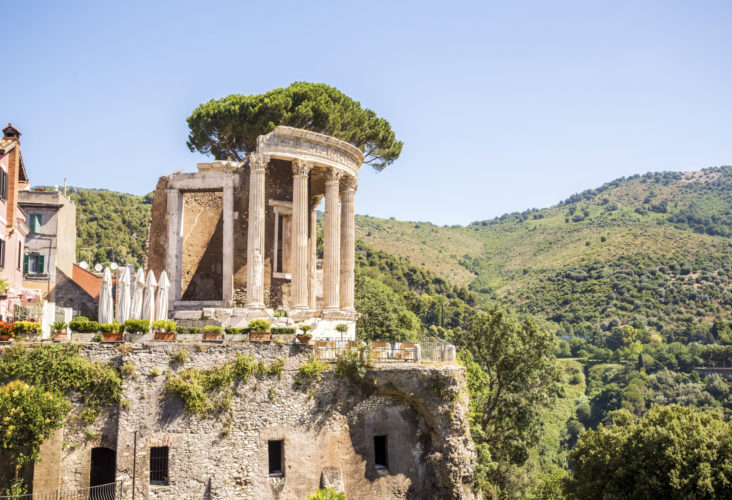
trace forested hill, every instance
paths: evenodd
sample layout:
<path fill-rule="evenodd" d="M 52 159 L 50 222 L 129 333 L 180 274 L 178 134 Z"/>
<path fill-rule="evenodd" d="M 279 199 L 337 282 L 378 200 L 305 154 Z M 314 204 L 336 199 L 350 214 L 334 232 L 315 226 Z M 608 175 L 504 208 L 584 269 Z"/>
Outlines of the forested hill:
<path fill-rule="evenodd" d="M 685 173 L 663 172 L 622 178 L 573 196 L 550 208 L 507 214 L 495 219 L 475 222 L 468 226 L 439 227 L 429 223 L 387 220 L 364 216 L 357 218 L 358 236 L 373 247 L 406 257 L 458 285 L 467 286 L 478 295 L 479 304 L 497 298 L 521 312 L 532 313 L 551 322 L 567 333 L 587 334 L 619 324 L 632 323 L 637 327 L 668 331 L 683 326 L 712 322 L 716 318 L 729 319 L 732 314 L 732 166 Z"/>
<path fill-rule="evenodd" d="M 563 333 L 586 336 L 624 323 L 660 332 L 672 332 L 681 327 L 689 336 L 689 327 L 732 317 L 732 166 L 685 173 L 667 172 L 617 179 L 598 188 L 582 192 L 550 208 L 529 210 L 463 226 L 441 227 L 428 223 L 391 220 L 357 216 L 358 237 L 370 248 L 408 259 L 413 266 L 432 272 L 459 289 L 466 287 L 475 293 L 480 306 L 498 298 L 521 313 L 531 313 L 555 325 Z M 72 188 L 72 196 L 78 207 L 78 257 L 95 262 L 123 259 L 140 265 L 151 200 L 150 195 L 142 197 L 107 191 Z"/>

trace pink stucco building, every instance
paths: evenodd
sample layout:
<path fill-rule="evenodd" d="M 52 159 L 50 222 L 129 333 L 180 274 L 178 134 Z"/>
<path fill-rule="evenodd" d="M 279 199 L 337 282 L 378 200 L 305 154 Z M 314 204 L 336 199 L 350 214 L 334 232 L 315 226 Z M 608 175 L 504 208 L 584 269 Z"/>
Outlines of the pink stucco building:
<path fill-rule="evenodd" d="M 0 277 L 7 285 L 7 291 L 0 290 L 0 317 L 6 321 L 14 319 L 14 305 L 28 305 L 38 298 L 38 293 L 23 289 L 23 265 L 24 241 L 29 229 L 26 219 L 26 215 L 18 205 L 18 191 L 28 188 L 29 182 L 20 149 L 20 132 L 10 124 L 3 129 L 3 136 L 0 140 Z"/>

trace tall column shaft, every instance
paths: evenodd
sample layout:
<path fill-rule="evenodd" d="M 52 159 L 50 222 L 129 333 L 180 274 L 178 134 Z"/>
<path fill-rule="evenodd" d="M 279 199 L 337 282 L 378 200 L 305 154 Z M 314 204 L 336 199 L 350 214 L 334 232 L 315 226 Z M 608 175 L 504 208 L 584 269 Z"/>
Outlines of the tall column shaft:
<path fill-rule="evenodd" d="M 340 172 L 335 169 L 329 169 L 326 174 L 325 191 L 325 217 L 323 279 L 323 287 L 324 309 L 329 310 L 339 310 L 339 290 L 340 246 L 339 185 Z"/>
<path fill-rule="evenodd" d="M 247 307 L 254 308 L 264 308 L 264 255 L 265 233 L 265 168 L 269 161 L 269 155 L 251 154 L 249 163 L 250 173 L 249 198 L 249 208 L 247 254 Z"/>
<path fill-rule="evenodd" d="M 308 295 L 308 232 L 309 218 L 308 175 L 313 164 L 299 160 L 293 160 L 293 195 L 292 236 L 291 240 L 292 246 L 292 279 L 291 302 L 293 308 L 305 309 L 309 308 Z"/>
<path fill-rule="evenodd" d="M 224 186 L 223 191 L 223 229 L 222 270 L 222 300 L 230 303 L 233 299 L 233 294 L 234 290 L 233 281 L 233 264 L 234 248 L 233 225 L 233 183 Z"/>
<path fill-rule="evenodd" d="M 341 183 L 341 212 L 340 257 L 340 309 L 344 311 L 354 311 L 354 279 L 355 257 L 355 223 L 354 200 L 357 183 L 356 179 L 351 176 L 346 176 Z"/>
<path fill-rule="evenodd" d="M 309 273 L 308 277 L 309 291 L 309 306 L 311 310 L 315 310 L 317 305 L 316 289 L 317 277 L 317 210 L 321 197 L 320 196 L 312 198 L 310 207 L 309 242 Z"/>

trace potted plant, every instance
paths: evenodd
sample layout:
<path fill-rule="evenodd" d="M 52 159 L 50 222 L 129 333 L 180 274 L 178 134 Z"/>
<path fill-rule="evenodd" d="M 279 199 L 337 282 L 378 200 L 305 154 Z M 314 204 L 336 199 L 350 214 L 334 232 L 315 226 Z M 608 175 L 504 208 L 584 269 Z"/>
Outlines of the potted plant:
<path fill-rule="evenodd" d="M 30 321 L 16 321 L 14 325 L 15 334 L 22 337 L 27 340 L 33 340 L 41 334 L 41 324 L 36 322 Z"/>
<path fill-rule="evenodd" d="M 0 299 L 7 299 L 8 295 L 9 284 L 6 280 L 2 279 L 0 279 Z"/>
<path fill-rule="evenodd" d="M 102 335 L 102 341 L 107 342 L 120 342 L 124 341 L 124 326 L 120 324 L 115 322 L 116 323 L 107 323 L 99 325 L 99 329 Z"/>
<path fill-rule="evenodd" d="M 150 324 L 149 320 L 134 319 L 130 319 L 125 321 L 124 330 L 129 336 L 128 340 L 132 341 L 149 333 L 150 328 Z"/>
<path fill-rule="evenodd" d="M 152 322 L 152 328 L 154 332 L 154 339 L 157 340 L 174 341 L 176 338 L 176 325 L 174 321 L 168 320 L 160 320 Z"/>
<path fill-rule="evenodd" d="M 302 333 L 297 335 L 297 339 L 300 343 L 307 344 L 309 343 L 312 337 L 312 334 L 308 333 L 311 328 L 311 326 L 309 325 L 302 325 L 298 328 L 302 331 Z"/>
<path fill-rule="evenodd" d="M 5 342 L 9 342 L 15 335 L 14 323 L 0 321 L 0 341 Z"/>
<path fill-rule="evenodd" d="M 99 331 L 99 326 L 98 322 L 89 320 L 87 317 L 82 316 L 78 316 L 70 321 L 69 326 L 72 332 L 84 334 L 85 340 L 88 341 L 92 340 L 93 336 Z"/>
<path fill-rule="evenodd" d="M 58 321 L 53 323 L 52 328 L 53 329 L 52 340 L 56 341 L 68 339 L 68 333 L 64 331 L 68 325 L 63 321 Z"/>
<path fill-rule="evenodd" d="M 271 324 L 269 321 L 262 319 L 254 319 L 249 324 L 249 331 L 250 341 L 271 341 L 271 334 L 270 330 Z"/>
<path fill-rule="evenodd" d="M 335 326 L 336 331 L 340 333 L 342 340 L 343 335 L 348 332 L 348 325 L 345 323 L 340 323 Z"/>
<path fill-rule="evenodd" d="M 212 325 L 206 325 L 203 330 L 203 341 L 219 341 L 224 339 L 223 335 L 224 329 L 222 326 Z"/>

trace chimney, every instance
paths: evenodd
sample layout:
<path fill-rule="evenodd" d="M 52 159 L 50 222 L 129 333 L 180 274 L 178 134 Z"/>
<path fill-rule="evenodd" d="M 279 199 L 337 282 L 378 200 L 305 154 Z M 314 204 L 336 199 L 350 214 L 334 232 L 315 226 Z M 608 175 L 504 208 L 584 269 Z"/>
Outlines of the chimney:
<path fill-rule="evenodd" d="M 17 142 L 19 142 L 19 138 L 21 134 L 21 133 L 17 128 L 12 125 L 12 123 L 9 123 L 3 130 L 4 137 L 7 138 L 13 139 Z"/>

